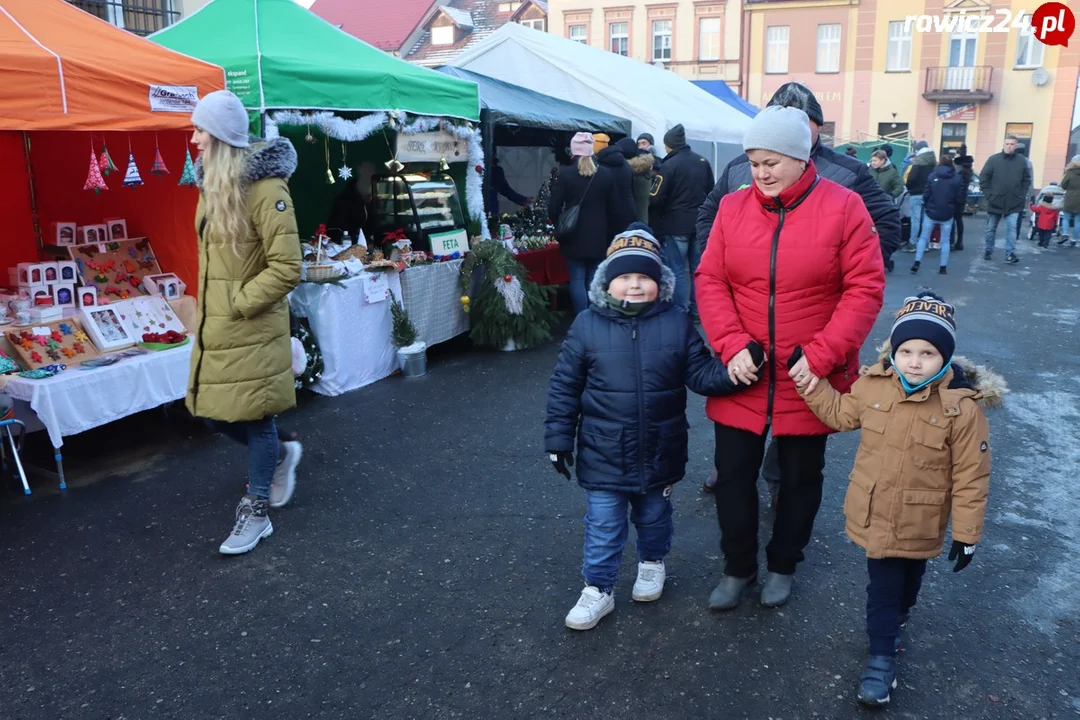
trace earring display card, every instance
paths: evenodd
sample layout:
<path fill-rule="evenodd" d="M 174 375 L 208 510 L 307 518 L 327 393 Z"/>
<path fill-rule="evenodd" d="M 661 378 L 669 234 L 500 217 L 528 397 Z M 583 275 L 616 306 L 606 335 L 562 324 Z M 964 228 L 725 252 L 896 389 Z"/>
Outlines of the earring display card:
<path fill-rule="evenodd" d="M 141 341 L 144 335 L 163 335 L 171 331 L 186 336 L 187 329 L 166 300 L 159 296 L 149 297 L 144 296 L 105 306 L 117 311 L 119 318 L 135 342 Z"/>
<path fill-rule="evenodd" d="M 91 245 L 82 245 L 69 248 L 72 259 L 78 267 L 83 285 L 96 288 L 99 295 L 113 301 L 146 295 L 142 280 L 148 275 L 161 275 L 161 270 L 149 240 L 144 237 L 126 240 L 112 241 Z"/>
<path fill-rule="evenodd" d="M 24 367 L 31 370 L 58 363 L 71 366 L 99 356 L 98 352 L 80 323 L 74 318 L 67 318 L 30 327 L 13 329 L 5 333 L 6 338 Z"/>

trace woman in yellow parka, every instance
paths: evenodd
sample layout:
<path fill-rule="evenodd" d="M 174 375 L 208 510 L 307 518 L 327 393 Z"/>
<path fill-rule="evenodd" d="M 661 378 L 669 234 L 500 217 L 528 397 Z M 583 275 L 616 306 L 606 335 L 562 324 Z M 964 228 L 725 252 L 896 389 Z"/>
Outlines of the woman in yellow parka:
<path fill-rule="evenodd" d="M 296 405 L 292 370 L 288 294 L 300 281 L 301 256 L 295 217 L 287 182 L 297 165 L 296 149 L 285 139 L 249 142 L 247 113 L 240 100 L 230 91 L 216 91 L 200 100 L 191 116 L 195 129 L 191 140 L 201 153 L 194 169 L 200 194 L 195 220 L 199 251 L 198 310 L 186 405 L 191 413 L 248 448 L 248 490 L 236 509 L 234 529 L 220 547 L 221 554 L 245 554 L 273 532 L 267 507 L 281 507 L 291 498 L 301 450 L 298 442 L 279 442 L 274 416 Z"/>

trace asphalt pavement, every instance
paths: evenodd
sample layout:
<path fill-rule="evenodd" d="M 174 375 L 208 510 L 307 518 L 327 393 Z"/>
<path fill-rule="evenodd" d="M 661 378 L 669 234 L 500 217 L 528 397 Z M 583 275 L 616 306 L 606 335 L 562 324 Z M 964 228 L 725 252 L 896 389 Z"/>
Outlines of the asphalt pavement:
<path fill-rule="evenodd" d="M 705 602 L 722 569 L 713 499 L 700 492 L 714 445 L 702 398 L 691 396 L 688 478 L 675 488 L 676 535 L 664 597 L 654 604 L 634 604 L 629 597 L 636 566 L 631 541 L 616 590 L 616 610 L 593 631 L 574 633 L 562 621 L 579 594 L 584 492 L 553 472 L 541 448 L 545 392 L 559 344 L 513 353 L 480 352 L 461 341 L 431 351 L 426 378 L 393 377 L 340 398 L 306 397 L 282 424 L 301 433 L 306 449 L 292 505 L 272 515 L 276 532 L 248 556 L 219 556 L 245 479 L 245 452 L 223 437 L 202 432 L 179 414 L 150 413 L 71 439 L 65 449 L 73 487 L 62 494 L 44 480 L 26 500 L 7 477 L 0 488 L 0 719 L 9 720 L 200 718 L 793 718 L 859 718 L 855 689 L 865 652 L 865 555 L 843 536 L 842 498 L 858 434 L 836 435 L 829 442 L 824 503 L 789 605 L 769 611 L 749 599 L 730 614 L 710 614 Z M 1080 447 L 1080 247 L 1037 248 L 1024 238 L 1017 267 L 982 259 L 982 220 L 968 219 L 966 250 L 952 254 L 949 276 L 938 276 L 932 254 L 917 277 L 906 272 L 913 256 L 901 254 L 887 285 L 886 307 L 862 354 L 869 363 L 903 297 L 929 286 L 957 305 L 958 351 L 1003 373 L 1011 388 L 1004 407 L 990 413 L 994 465 L 986 532 L 971 567 L 956 575 L 943 557 L 932 562 L 899 659 L 899 686 L 884 718 L 1066 718 L 1080 716 Z M 48 457 L 38 438 L 27 454 Z"/>

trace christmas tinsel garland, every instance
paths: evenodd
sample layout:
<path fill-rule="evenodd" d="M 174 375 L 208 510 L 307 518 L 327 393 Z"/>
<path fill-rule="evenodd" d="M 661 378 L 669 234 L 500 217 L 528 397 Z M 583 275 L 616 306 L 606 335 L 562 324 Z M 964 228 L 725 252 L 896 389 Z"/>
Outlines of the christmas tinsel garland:
<path fill-rule="evenodd" d="M 292 335 L 300 341 L 304 348 L 306 360 L 306 366 L 304 372 L 299 376 L 295 378 L 295 386 L 297 390 L 306 388 L 316 383 L 321 377 L 324 367 L 324 362 L 322 354 L 316 342 L 307 318 L 294 317 Z"/>
<path fill-rule="evenodd" d="M 560 314 L 551 310 L 551 299 L 555 289 L 541 286 L 528 280 L 527 272 L 502 243 L 495 241 L 482 241 L 475 246 L 462 265 L 460 277 L 462 301 L 470 315 L 470 337 L 476 345 L 501 349 L 513 340 L 521 348 L 535 347 L 551 340 L 551 329 Z M 515 291 L 520 283 L 520 292 L 514 292 L 514 302 L 508 304 L 506 288 L 500 288 L 499 283 L 514 286 Z M 520 313 L 513 312 L 511 308 L 520 309 Z"/>

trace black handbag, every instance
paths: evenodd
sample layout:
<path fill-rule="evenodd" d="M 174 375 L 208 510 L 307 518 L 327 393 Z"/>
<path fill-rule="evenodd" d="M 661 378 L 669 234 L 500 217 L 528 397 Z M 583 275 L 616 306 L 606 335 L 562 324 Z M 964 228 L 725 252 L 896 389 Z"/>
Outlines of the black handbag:
<path fill-rule="evenodd" d="M 591 177 L 581 200 L 576 204 L 561 211 L 556 221 L 555 228 L 556 237 L 562 238 L 575 232 L 579 221 L 580 207 L 586 196 L 593 180 L 599 171 L 599 167 L 596 173 Z"/>

